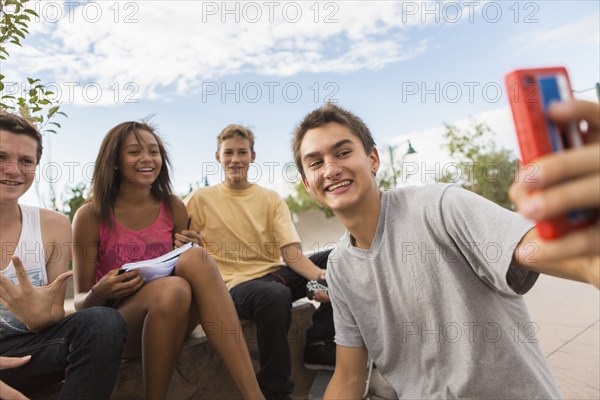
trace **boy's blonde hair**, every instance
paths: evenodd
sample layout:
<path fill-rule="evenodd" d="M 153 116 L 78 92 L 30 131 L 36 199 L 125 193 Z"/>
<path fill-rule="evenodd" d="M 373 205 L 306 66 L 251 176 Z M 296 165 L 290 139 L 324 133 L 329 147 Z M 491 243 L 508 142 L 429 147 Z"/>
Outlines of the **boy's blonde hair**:
<path fill-rule="evenodd" d="M 254 151 L 254 145 L 255 137 L 252 131 L 248 128 L 244 126 L 235 124 L 230 124 L 222 130 L 220 134 L 217 137 L 218 147 L 217 151 L 220 151 L 220 147 L 223 141 L 236 137 L 241 137 L 249 140 L 250 144 L 250 148 L 253 153 Z"/>

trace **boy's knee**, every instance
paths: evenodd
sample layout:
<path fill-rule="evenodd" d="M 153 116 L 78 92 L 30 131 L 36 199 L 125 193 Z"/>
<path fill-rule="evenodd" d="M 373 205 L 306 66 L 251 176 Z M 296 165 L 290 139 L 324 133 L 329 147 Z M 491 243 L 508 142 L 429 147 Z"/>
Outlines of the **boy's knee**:
<path fill-rule="evenodd" d="M 121 327 L 126 327 L 126 324 L 122 316 L 115 309 L 107 307 L 102 307 L 97 307 L 88 308 L 78 311 L 75 315 L 79 323 L 80 323 L 88 327 L 92 326 L 99 329 L 104 329 L 120 330 Z"/>
<path fill-rule="evenodd" d="M 125 343 L 127 336 L 127 325 L 124 319 L 119 312 L 114 309 L 107 307 L 93 307 L 79 311 L 74 314 L 74 323 L 78 330 L 78 334 L 85 335 L 90 339 L 96 341 L 110 342 L 118 347 Z"/>
<path fill-rule="evenodd" d="M 291 312 L 292 297 L 290 289 L 281 284 L 273 283 L 264 289 L 260 296 L 259 308 L 273 310 L 273 311 L 278 310 L 284 313 L 288 313 Z"/>

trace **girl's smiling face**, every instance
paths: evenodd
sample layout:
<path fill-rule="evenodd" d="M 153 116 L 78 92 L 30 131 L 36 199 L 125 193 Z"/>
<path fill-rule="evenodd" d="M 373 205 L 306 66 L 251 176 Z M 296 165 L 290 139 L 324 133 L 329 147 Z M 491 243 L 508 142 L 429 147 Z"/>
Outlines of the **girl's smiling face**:
<path fill-rule="evenodd" d="M 130 132 L 126 137 L 121 147 L 120 154 L 120 163 L 119 168 L 123 182 L 146 186 L 150 186 L 157 179 L 162 167 L 162 159 L 158 143 L 154 135 L 146 130 L 140 130 L 136 132 Z"/>

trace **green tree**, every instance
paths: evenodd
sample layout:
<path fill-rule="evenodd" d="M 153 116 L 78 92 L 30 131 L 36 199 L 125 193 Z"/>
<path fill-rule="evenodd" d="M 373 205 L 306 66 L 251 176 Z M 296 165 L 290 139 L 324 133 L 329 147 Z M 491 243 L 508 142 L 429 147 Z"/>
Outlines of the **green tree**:
<path fill-rule="evenodd" d="M 17 113 L 36 124 L 42 132 L 54 133 L 62 126 L 54 119 L 58 115 L 67 116 L 63 112 L 59 111 L 60 107 L 51 97 L 54 93 L 47 89 L 40 79 L 28 77 L 26 82 L 14 82 L 18 87 L 16 97 L 12 94 L 5 94 L 6 83 L 9 82 L 3 74 L 10 55 L 8 48 L 12 45 L 22 47 L 22 42 L 29 33 L 28 25 L 31 21 L 31 17 L 39 17 L 34 10 L 27 8 L 28 0 L 0 0 L 0 111 L 8 110 Z"/>
<path fill-rule="evenodd" d="M 508 191 L 514 179 L 515 173 L 518 167 L 518 161 L 512 152 L 502 148 L 498 149 L 493 140 L 494 133 L 487 124 L 471 120 L 471 125 L 466 129 L 462 130 L 453 125 L 445 124 L 444 138 L 446 142 L 445 146 L 448 150 L 451 157 L 457 160 L 456 168 L 444 168 L 450 172 L 438 178 L 438 182 L 447 182 L 458 183 L 463 187 L 484 197 L 508 209 L 513 209 L 514 207 L 508 195 Z"/>
<path fill-rule="evenodd" d="M 292 213 L 299 213 L 305 211 L 316 209 L 320 210 L 324 213 L 327 218 L 331 217 L 335 214 L 331 210 L 321 205 L 311 197 L 304 187 L 303 183 L 299 180 L 294 186 L 294 194 L 288 196 L 285 201 L 288 207 Z"/>
<path fill-rule="evenodd" d="M 57 116 L 67 117 L 60 109 L 60 105 L 51 97 L 55 94 L 47 88 L 40 79 L 27 77 L 25 82 L 20 82 L 16 79 L 10 80 L 4 75 L 10 56 L 9 49 L 12 45 L 22 47 L 22 43 L 29 33 L 28 27 L 32 17 L 39 17 L 37 13 L 28 7 L 29 0 L 0 0 L 0 112 L 8 111 L 19 114 L 33 123 L 43 133 L 57 133 L 57 129 L 61 128 L 61 124 L 55 120 Z M 54 183 L 49 183 L 51 208 L 58 209 L 56 202 L 56 192 Z M 46 204 L 39 194 L 39 182 L 36 181 L 35 188 L 41 202 Z M 11 90 L 6 90 L 8 84 Z"/>
<path fill-rule="evenodd" d="M 64 201 L 63 213 L 68 216 L 71 221 L 72 221 L 75 213 L 81 206 L 85 202 L 88 189 L 87 185 L 84 183 L 80 183 L 73 187 L 68 188 L 68 199 Z"/>
<path fill-rule="evenodd" d="M 380 151 L 381 164 L 376 176 L 376 181 L 379 188 L 383 190 L 388 190 L 398 186 L 398 181 L 402 176 L 402 167 L 406 153 L 403 157 L 397 158 L 393 157 L 397 146 L 388 145 Z"/>

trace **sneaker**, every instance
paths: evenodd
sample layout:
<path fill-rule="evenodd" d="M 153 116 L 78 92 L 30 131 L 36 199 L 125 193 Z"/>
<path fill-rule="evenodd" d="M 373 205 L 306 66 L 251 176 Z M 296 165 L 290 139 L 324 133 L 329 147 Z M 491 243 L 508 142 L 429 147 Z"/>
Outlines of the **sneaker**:
<path fill-rule="evenodd" d="M 265 397 L 266 400 L 292 400 L 292 399 L 287 392 L 273 392 L 266 390 L 263 389 L 262 392 Z"/>
<path fill-rule="evenodd" d="M 294 388 L 294 383 L 288 379 L 285 385 L 286 389 L 285 391 L 275 391 L 271 390 L 259 385 L 262 392 L 266 400 L 293 400 L 290 395 Z"/>
<path fill-rule="evenodd" d="M 335 369 L 336 353 L 336 344 L 331 340 L 306 343 L 304 354 L 304 364 L 305 368 L 313 370 L 328 370 L 332 371 Z"/>

